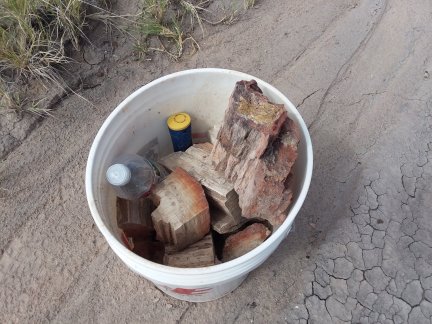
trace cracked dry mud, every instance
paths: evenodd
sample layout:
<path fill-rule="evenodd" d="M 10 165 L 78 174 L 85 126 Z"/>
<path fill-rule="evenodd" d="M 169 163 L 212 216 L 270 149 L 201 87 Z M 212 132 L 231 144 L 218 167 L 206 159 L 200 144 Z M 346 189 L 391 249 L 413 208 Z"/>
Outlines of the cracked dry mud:
<path fill-rule="evenodd" d="M 104 81 L 98 86 L 81 93 L 95 103 L 93 107 L 72 95 L 59 105 L 55 119 L 47 119 L 22 142 L 0 166 L 2 225 L 0 229 L 0 322 L 103 322 L 199 323 L 430 323 L 432 314 L 432 82 L 429 76 L 432 69 L 432 3 L 428 0 L 299 1 L 268 0 L 259 2 L 259 8 L 249 11 L 242 21 L 227 28 L 210 28 L 198 54 L 179 63 L 171 63 L 162 58 L 146 65 L 124 59 L 110 68 Z M 113 108 L 134 89 L 155 78 L 180 69 L 211 66 L 225 67 L 253 74 L 273 84 L 293 100 L 309 125 L 314 146 L 315 162 L 313 179 L 308 197 L 296 220 L 295 229 L 272 256 L 234 292 L 215 302 L 197 304 L 178 301 L 165 296 L 148 282 L 129 271 L 110 250 L 93 223 L 86 204 L 83 179 L 88 150 L 100 125 Z"/>

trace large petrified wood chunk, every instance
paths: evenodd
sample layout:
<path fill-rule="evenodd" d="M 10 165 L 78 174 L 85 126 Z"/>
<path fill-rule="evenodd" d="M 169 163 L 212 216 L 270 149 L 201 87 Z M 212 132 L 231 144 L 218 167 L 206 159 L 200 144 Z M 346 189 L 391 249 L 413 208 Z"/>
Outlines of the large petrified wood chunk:
<path fill-rule="evenodd" d="M 210 231 L 210 219 L 209 206 L 202 188 L 198 181 L 181 168 L 177 168 L 161 182 L 156 185 L 152 192 L 151 196 L 157 208 L 152 213 L 153 224 L 159 241 L 173 245 L 175 249 L 180 250 L 202 239 Z"/>
<path fill-rule="evenodd" d="M 299 132 L 297 126 L 288 116 L 283 104 L 277 104 L 271 103 L 258 86 L 256 81 L 238 81 L 230 98 L 229 105 L 211 155 L 216 170 L 224 172 L 225 176 L 233 182 L 235 191 L 239 194 L 239 203 L 244 217 L 251 218 L 256 217 L 266 219 L 276 228 L 282 224 L 286 217 L 286 211 L 292 199 L 291 179 L 290 172 L 297 157 L 297 148 L 299 140 Z"/>

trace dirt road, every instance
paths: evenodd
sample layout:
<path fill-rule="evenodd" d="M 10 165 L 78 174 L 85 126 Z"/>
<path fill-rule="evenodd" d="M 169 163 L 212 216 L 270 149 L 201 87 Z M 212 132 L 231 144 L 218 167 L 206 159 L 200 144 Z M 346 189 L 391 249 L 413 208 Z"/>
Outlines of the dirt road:
<path fill-rule="evenodd" d="M 231 26 L 210 28 L 199 53 L 178 63 L 161 60 L 145 63 L 124 59 L 111 66 L 100 83 L 82 93 L 94 106 L 72 95 L 59 105 L 54 118 L 47 118 L 0 166 L 0 209 L 2 214 L 0 232 L 0 322 L 67 322 L 222 323 L 340 323 L 344 322 L 367 323 L 430 323 L 432 312 L 432 33 L 432 3 L 428 0 L 312 0 L 268 0 L 259 2 L 259 7 L 248 12 L 239 23 Z M 129 271 L 111 251 L 94 225 L 86 201 L 84 189 L 84 173 L 88 151 L 98 128 L 117 104 L 136 88 L 162 75 L 178 70 L 196 67 L 223 67 L 247 72 L 275 85 L 296 104 L 309 126 L 314 146 L 315 162 L 313 179 L 308 197 L 295 223 L 295 230 L 265 264 L 251 274 L 242 286 L 225 298 L 206 304 L 191 304 L 166 297 L 148 282 Z"/>

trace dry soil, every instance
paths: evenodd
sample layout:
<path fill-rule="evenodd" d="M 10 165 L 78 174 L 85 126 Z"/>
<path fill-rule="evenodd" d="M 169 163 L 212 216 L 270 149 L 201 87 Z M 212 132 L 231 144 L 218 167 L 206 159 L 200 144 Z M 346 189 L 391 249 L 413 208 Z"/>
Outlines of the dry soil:
<path fill-rule="evenodd" d="M 235 25 L 210 28 L 199 53 L 175 63 L 163 58 L 149 62 L 138 62 L 116 53 L 120 58 L 106 66 L 95 82 L 80 93 L 95 104 L 91 105 L 75 95 L 67 97 L 58 105 L 54 118 L 48 118 L 14 149 L 0 165 L 1 209 L 0 246 L 0 323 L 18 322 L 183 323 L 343 323 L 430 323 L 432 312 L 432 132 L 432 4 L 430 0 L 267 0 L 260 2 Z M 174 71 L 198 67 L 223 67 L 247 72 L 275 85 L 295 103 L 308 124 L 314 145 L 315 163 L 312 183 L 307 199 L 295 223 L 295 229 L 272 256 L 235 291 L 220 300 L 199 304 L 178 301 L 164 295 L 150 283 L 128 270 L 110 249 L 94 224 L 87 205 L 84 189 L 84 173 L 88 151 L 98 129 L 111 111 L 131 92 L 151 80 Z"/>

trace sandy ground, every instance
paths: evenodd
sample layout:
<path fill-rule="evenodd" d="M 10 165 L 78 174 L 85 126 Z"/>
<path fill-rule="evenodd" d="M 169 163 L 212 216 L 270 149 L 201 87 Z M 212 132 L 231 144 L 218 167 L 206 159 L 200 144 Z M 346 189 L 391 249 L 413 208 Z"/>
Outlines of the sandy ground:
<path fill-rule="evenodd" d="M 54 118 L 48 118 L 15 149 L 0 166 L 0 208 L 2 216 L 0 231 L 0 322 L 87 322 L 114 323 L 129 322 L 162 323 L 346 323 L 430 323 L 432 312 L 432 226 L 431 218 L 432 142 L 432 5 L 430 0 L 311 0 L 267 0 L 246 14 L 242 21 L 232 26 L 212 28 L 199 53 L 176 64 L 163 59 L 143 64 L 124 58 L 108 69 L 101 81 L 81 93 L 96 105 L 92 106 L 75 96 L 70 96 L 59 105 Z M 314 174 L 309 195 L 295 223 L 295 230 L 269 259 L 230 295 L 214 302 L 199 304 L 178 301 L 164 295 L 148 282 L 129 271 L 110 249 L 93 223 L 85 198 L 84 173 L 88 151 L 98 128 L 119 102 L 135 89 L 156 78 L 174 71 L 196 67 L 223 67 L 247 72 L 273 84 L 296 103 L 309 126 L 314 146 L 315 160 Z"/>

